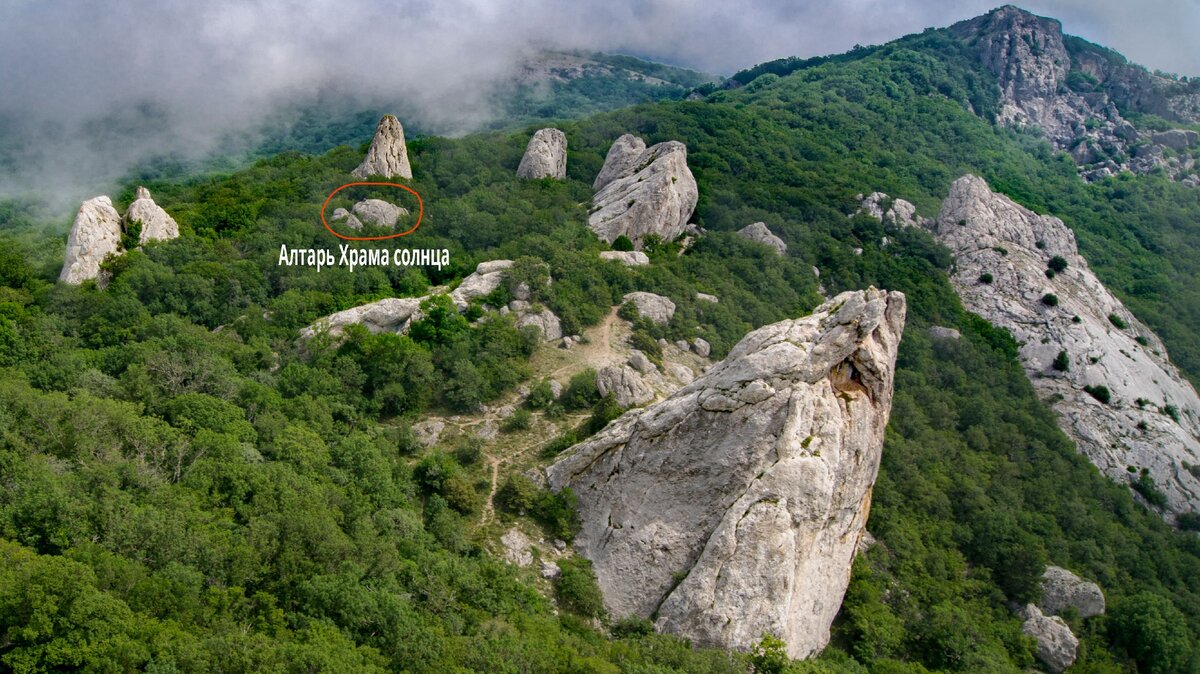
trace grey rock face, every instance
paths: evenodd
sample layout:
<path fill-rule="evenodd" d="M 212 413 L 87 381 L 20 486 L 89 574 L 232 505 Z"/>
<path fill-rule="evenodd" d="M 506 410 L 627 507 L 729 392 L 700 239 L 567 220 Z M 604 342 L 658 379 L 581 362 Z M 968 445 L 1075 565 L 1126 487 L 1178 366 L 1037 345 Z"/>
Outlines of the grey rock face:
<path fill-rule="evenodd" d="M 676 308 L 674 302 L 663 296 L 647 292 L 637 291 L 626 294 L 623 298 L 623 302 L 632 302 L 637 308 L 639 315 L 655 323 L 666 325 L 673 316 Z"/>
<path fill-rule="evenodd" d="M 367 199 L 358 202 L 352 207 L 353 214 L 363 224 L 378 226 L 388 228 L 394 228 L 400 217 L 409 215 L 409 210 L 380 199 Z M 338 214 L 335 210 L 335 219 Z"/>
<path fill-rule="evenodd" d="M 340 335 L 346 326 L 354 324 L 361 324 L 373 333 L 390 332 L 404 334 L 414 321 L 420 320 L 421 316 L 419 307 L 425 296 L 417 298 L 387 298 L 334 313 L 301 330 L 301 337 L 308 339 L 324 329 L 334 336 Z"/>
<path fill-rule="evenodd" d="M 532 564 L 533 556 L 531 551 L 532 541 L 522 532 L 514 527 L 502 535 L 501 542 L 504 548 L 504 558 L 511 563 L 519 567 L 526 567 Z"/>
<path fill-rule="evenodd" d="M 1198 136 L 1197 132 L 1190 130 L 1175 129 L 1162 132 L 1154 133 L 1151 138 L 1152 143 L 1156 145 L 1167 147 L 1177 150 L 1182 150 L 1196 145 Z"/>
<path fill-rule="evenodd" d="M 499 287 L 503 281 L 506 270 L 514 263 L 510 260 L 493 260 L 481 263 L 476 267 L 476 271 L 464 278 L 458 287 L 450 293 L 450 297 L 461 310 L 465 310 L 472 299 L 489 295 Z"/>
<path fill-rule="evenodd" d="M 148 189 L 138 186 L 135 200 L 131 203 L 125 215 L 124 221 L 127 225 L 137 222 L 141 222 L 141 229 L 139 237 L 139 243 L 144 244 L 151 241 L 176 239 L 179 235 L 179 227 L 175 220 L 154 202 Z"/>
<path fill-rule="evenodd" d="M 546 128 L 537 131 L 530 139 L 517 171 L 518 178 L 530 179 L 551 178 L 561 180 L 566 179 L 567 141 L 565 134 L 560 130 L 552 128 Z"/>
<path fill-rule="evenodd" d="M 604 163 L 592 186 L 594 191 L 598 191 L 617 178 L 628 174 L 636 165 L 639 159 L 646 149 L 646 144 L 641 138 L 628 134 L 619 137 L 609 149 Z"/>
<path fill-rule="evenodd" d="M 107 196 L 99 196 L 83 202 L 74 221 L 67 243 L 64 263 L 59 279 L 64 282 L 77 285 L 88 279 L 99 279 L 100 265 L 109 255 L 121 254 L 122 225 L 120 216 Z"/>
<path fill-rule="evenodd" d="M 1068 608 L 1073 608 L 1082 619 L 1104 614 L 1106 605 L 1105 598 L 1098 584 L 1084 580 L 1068 570 L 1057 566 L 1047 566 L 1041 584 L 1043 597 L 1039 608 L 1046 614 L 1059 615 Z"/>
<path fill-rule="evenodd" d="M 645 404 L 654 398 L 654 392 L 638 373 L 627 364 L 612 366 L 607 366 L 597 372 L 597 389 L 603 397 L 612 394 L 617 404 L 623 407 L 639 406 Z"/>
<path fill-rule="evenodd" d="M 878 191 L 865 196 L 860 194 L 855 197 L 861 202 L 857 213 L 863 213 L 881 222 L 902 227 L 916 226 L 922 223 L 922 219 L 916 215 L 916 207 L 910 202 L 900 198 L 893 199 L 886 194 Z"/>
<path fill-rule="evenodd" d="M 765 326 L 746 335 L 724 360 L 662 402 L 625 414 L 593 437 L 567 451 L 547 472 L 551 488 L 571 487 L 578 497 L 583 526 L 575 544 L 580 553 L 592 560 L 607 608 L 613 617 L 658 615 L 656 627 L 708 646 L 747 649 L 767 632 L 783 637 L 791 657 L 805 657 L 824 647 L 848 582 L 853 556 L 867 517 L 891 403 L 895 358 L 905 318 L 904 295 L 872 289 L 841 294 L 806 317 Z"/>
<path fill-rule="evenodd" d="M 1173 520 L 1174 514 L 1200 510 L 1200 480 L 1182 468 L 1182 463 L 1200 464 L 1200 397 L 1169 360 L 1162 342 L 1101 284 L 1077 250 L 1073 233 L 1057 218 L 1039 215 L 992 191 L 981 177 L 965 176 L 954 182 L 937 221 L 936 236 L 956 255 L 956 270 L 951 279 L 966 308 L 1011 332 L 1020 345 L 1019 358 L 1041 398 L 1052 399 L 1062 427 L 1083 453 L 1110 478 L 1125 484 L 1133 478 L 1126 468 L 1146 469 L 1168 500 L 1166 519 Z M 1069 266 L 1050 280 L 1044 273 L 1053 256 L 1061 256 Z M 1084 390 L 1084 386 L 1105 386 L 1112 396 L 1105 405 Z M 1070 370 L 1061 373 L 1051 364 L 1065 350 Z M 1162 412 L 1168 404 L 1178 409 L 1178 422 Z M 1057 306 L 1047 306 L 1041 299 L 1048 294 L 1056 295 Z M 984 272 L 993 276 L 990 285 L 978 281 Z M 1119 329 L 1110 315 L 1126 326 Z"/>
<path fill-rule="evenodd" d="M 338 208 L 332 214 L 331 219 L 335 222 L 344 222 L 348 228 L 356 230 L 362 230 L 363 224 L 359 219 L 344 208 Z"/>
<path fill-rule="evenodd" d="M 719 298 L 713 295 L 701 292 L 697 292 L 695 296 L 697 300 L 703 301 L 715 304 L 719 302 Z"/>
<path fill-rule="evenodd" d="M 1026 634 L 1035 638 L 1037 643 L 1037 655 L 1050 671 L 1057 673 L 1062 672 L 1073 664 L 1077 658 L 1078 641 L 1064 621 L 1056 616 L 1046 616 L 1032 603 L 1024 608 L 1022 630 Z"/>
<path fill-rule="evenodd" d="M 419 443 L 424 447 L 428 448 L 436 444 L 445 428 L 445 423 L 439 420 L 433 419 L 426 420 L 413 424 L 412 429 L 417 438 Z"/>
<path fill-rule="evenodd" d="M 544 308 L 537 312 L 529 311 L 520 315 L 517 319 L 517 327 L 534 326 L 541 332 L 543 341 L 554 341 L 563 337 L 560 319 L 549 309 Z"/>
<path fill-rule="evenodd" d="M 384 115 L 378 125 L 366 158 L 351 174 L 361 179 L 374 175 L 390 178 L 413 178 L 407 152 L 403 128 L 398 119 L 392 115 Z"/>
<path fill-rule="evenodd" d="M 656 370 L 655 366 L 644 353 L 638 350 L 633 350 L 627 362 L 628 365 L 643 375 L 648 374 Z"/>
<path fill-rule="evenodd" d="M 706 358 L 711 354 L 711 346 L 707 340 L 697 337 L 692 341 L 692 349 L 699 356 Z"/>
<path fill-rule="evenodd" d="M 939 326 L 931 326 L 929 329 L 929 333 L 934 339 L 957 340 L 961 338 L 961 333 L 956 329 Z"/>
<path fill-rule="evenodd" d="M 743 228 L 737 232 L 738 235 L 749 240 L 766 245 L 774 249 L 781 256 L 785 255 L 787 250 L 787 246 L 785 242 L 773 233 L 770 230 L 764 222 L 757 222 Z"/>
<path fill-rule="evenodd" d="M 638 251 L 603 251 L 599 254 L 601 259 L 617 261 L 626 266 L 645 266 L 650 264 L 649 258 L 644 252 Z"/>
<path fill-rule="evenodd" d="M 625 152 L 637 145 L 630 145 L 614 159 L 612 149 L 609 157 L 622 167 L 620 171 L 613 169 L 613 178 L 596 193 L 588 224 L 598 237 L 610 244 L 624 234 L 640 249 L 646 236 L 655 235 L 666 241 L 672 241 L 683 232 L 698 200 L 698 188 L 687 164 L 687 149 L 683 143 L 668 141 L 647 148 L 634 159 Z"/>

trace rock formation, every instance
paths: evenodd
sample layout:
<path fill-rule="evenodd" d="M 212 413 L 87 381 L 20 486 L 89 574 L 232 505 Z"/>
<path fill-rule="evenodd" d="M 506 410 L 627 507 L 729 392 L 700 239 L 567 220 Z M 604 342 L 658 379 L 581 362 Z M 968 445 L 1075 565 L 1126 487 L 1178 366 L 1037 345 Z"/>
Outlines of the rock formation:
<path fill-rule="evenodd" d="M 860 213 L 865 214 L 881 222 L 901 227 L 906 227 L 927 224 L 927 220 L 916 215 L 916 207 L 910 202 L 900 198 L 893 199 L 886 194 L 878 191 L 867 195 L 857 194 L 856 199 L 860 202 L 860 207 L 851 217 Z"/>
<path fill-rule="evenodd" d="M 63 267 L 59 279 L 67 283 L 79 284 L 86 280 L 100 278 L 100 264 L 110 255 L 121 254 L 122 225 L 120 216 L 107 196 L 98 196 L 83 203 L 75 219 L 68 239 Z"/>
<path fill-rule="evenodd" d="M 1025 634 L 1034 638 L 1037 643 L 1037 655 L 1050 671 L 1056 673 L 1062 672 L 1075 663 L 1079 643 L 1067 624 L 1060 617 L 1044 615 L 1036 605 L 1028 604 L 1022 612 L 1023 619 L 1022 630 Z"/>
<path fill-rule="evenodd" d="M 1097 584 L 1084 580 L 1068 570 L 1058 566 L 1048 566 L 1044 572 L 1041 585 L 1042 597 L 1039 607 L 1046 615 L 1061 615 L 1066 609 L 1074 609 L 1080 618 L 1088 618 L 1103 614 L 1106 606 L 1105 597 Z"/>
<path fill-rule="evenodd" d="M 384 115 L 380 121 L 365 159 L 351 174 L 357 178 L 364 179 L 370 176 L 382 176 L 388 178 L 399 178 L 412 179 L 412 172 L 407 153 L 403 128 L 398 119 L 392 115 Z"/>
<path fill-rule="evenodd" d="M 632 172 L 646 148 L 644 140 L 631 134 L 624 134 L 617 139 L 610 148 L 601 170 L 595 179 L 592 188 L 597 192 L 617 178 Z"/>
<path fill-rule="evenodd" d="M 419 307 L 425 296 L 417 298 L 387 298 L 334 313 L 301 330 L 301 336 L 307 338 L 312 336 L 322 329 L 327 329 L 331 335 L 339 336 L 347 325 L 360 324 L 375 333 L 385 332 L 406 333 L 413 322 L 421 318 Z"/>
<path fill-rule="evenodd" d="M 617 261 L 626 266 L 645 266 L 650 264 L 649 258 L 644 252 L 638 251 L 603 251 L 599 254 L 601 259 Z"/>
<path fill-rule="evenodd" d="M 749 240 L 766 245 L 772 248 L 781 256 L 786 255 L 787 247 L 786 243 L 772 232 L 770 230 L 764 222 L 756 222 L 737 231 L 738 235 Z"/>
<path fill-rule="evenodd" d="M 952 281 L 967 309 L 1010 331 L 1019 343 L 1021 363 L 1043 399 L 1052 400 L 1063 428 L 1085 455 L 1107 475 L 1122 484 L 1141 479 L 1143 469 L 1167 498 L 1167 520 L 1180 513 L 1200 510 L 1200 479 L 1184 468 L 1184 462 L 1200 465 L 1200 397 L 1170 362 L 1162 342 L 1101 284 L 1077 250 L 1073 233 L 1057 218 L 1039 215 L 990 190 L 983 179 L 968 175 L 955 181 L 936 224 L 936 237 L 955 254 L 957 262 Z M 1049 279 L 1047 272 L 1052 260 L 1067 267 Z"/>
<path fill-rule="evenodd" d="M 334 222 L 344 222 L 347 228 L 357 230 L 361 230 L 364 224 L 354 215 L 344 208 L 337 208 L 333 213 L 331 217 Z"/>
<path fill-rule="evenodd" d="M 578 498 L 583 527 L 574 544 L 592 562 L 611 616 L 657 616 L 656 627 L 708 646 L 746 649 L 770 632 L 787 642 L 789 655 L 802 658 L 823 648 L 847 585 L 855 549 L 863 533 L 891 405 L 894 364 L 905 316 L 904 295 L 872 289 L 842 294 L 818 308 L 811 316 L 765 326 L 746 335 L 724 360 L 662 402 L 623 415 L 593 437 L 571 449 L 546 472 L 552 489 L 572 488 Z"/>
<path fill-rule="evenodd" d="M 676 308 L 674 302 L 663 296 L 652 293 L 640 291 L 636 291 L 626 294 L 623 298 L 623 302 L 633 302 L 640 316 L 658 324 L 667 324 L 673 316 Z"/>
<path fill-rule="evenodd" d="M 1163 157 L 1159 134 L 1138 131 L 1121 114 L 1117 108 L 1154 114 L 1175 121 L 1193 123 L 1200 121 L 1200 96 L 1185 84 L 1161 77 L 1090 48 L 1068 50 L 1060 23 L 1009 5 L 950 27 L 949 32 L 965 42 L 996 77 L 1001 90 L 1001 107 L 996 121 L 1002 124 L 1038 127 L 1056 148 L 1070 152 L 1088 180 L 1098 179 L 1126 169 L 1142 174 L 1162 167 L 1171 176 L 1194 183 L 1198 178 L 1193 157 Z M 1161 140 L 1174 144 L 1186 139 L 1186 132 L 1181 131 Z"/>
<path fill-rule="evenodd" d="M 393 229 L 400 218 L 409 214 L 409 210 L 380 199 L 368 199 L 357 202 L 352 208 L 353 216 L 363 224 Z"/>
<path fill-rule="evenodd" d="M 136 198 L 127 209 L 124 219 L 127 227 L 136 222 L 140 223 L 139 244 L 144 244 L 150 241 L 178 239 L 179 233 L 179 227 L 175 220 L 154 202 L 148 189 L 138 186 L 136 193 Z"/>
<path fill-rule="evenodd" d="M 654 235 L 665 241 L 671 241 L 684 232 L 698 199 L 698 188 L 687 164 L 687 150 L 684 144 L 674 141 L 660 143 L 645 149 L 634 157 L 633 152 L 640 142 L 617 140 L 621 147 L 615 143 L 596 182 L 604 184 L 593 198 L 594 206 L 587 223 L 598 237 L 610 244 L 624 234 L 639 250 L 647 236 Z"/>
<path fill-rule="evenodd" d="M 650 401 L 655 397 L 654 392 L 637 371 L 627 364 L 603 367 L 597 374 L 597 388 L 602 396 L 612 395 L 617 404 L 623 407 L 628 407 L 642 405 Z"/>
<path fill-rule="evenodd" d="M 527 179 L 551 178 L 561 180 L 566 179 L 567 143 L 566 135 L 560 130 L 552 128 L 537 130 L 530 140 L 517 170 L 517 177 Z"/>
<path fill-rule="evenodd" d="M 326 316 L 300 331 L 300 336 L 307 340 L 323 330 L 336 337 L 342 334 L 346 325 L 362 324 L 371 332 L 407 333 L 413 322 L 421 320 L 420 304 L 431 296 L 426 295 L 412 298 L 388 298 L 355 307 Z M 449 295 L 459 311 L 466 311 L 472 300 L 489 295 L 502 285 L 507 270 L 514 263 L 510 260 L 491 260 L 478 264 L 475 272 L 467 276 Z M 514 313 L 518 327 L 533 326 L 540 330 L 545 341 L 553 341 L 562 338 L 561 321 L 552 311 L 542 307 L 533 307 L 529 302 L 517 300 L 500 309 L 502 314 Z"/>

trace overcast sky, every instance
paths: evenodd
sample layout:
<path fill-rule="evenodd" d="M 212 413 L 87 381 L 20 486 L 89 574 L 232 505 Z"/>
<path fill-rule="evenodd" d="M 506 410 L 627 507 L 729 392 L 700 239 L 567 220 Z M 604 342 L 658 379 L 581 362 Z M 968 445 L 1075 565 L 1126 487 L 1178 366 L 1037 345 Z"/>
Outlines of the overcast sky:
<path fill-rule="evenodd" d="M 0 0 L 0 122 L 29 129 L 30 155 L 49 155 L 28 164 L 27 182 L 68 181 L 68 174 L 107 175 L 166 143 L 200 152 L 222 133 L 253 120 L 278 103 L 296 99 L 332 82 L 363 100 L 404 100 L 424 110 L 430 119 L 464 131 L 486 117 L 486 84 L 499 78 L 536 46 L 579 48 L 636 54 L 723 75 L 762 61 L 792 55 L 809 56 L 844 51 L 856 44 L 873 44 L 982 13 L 997 5 L 994 1 L 894 0 L 803 1 L 761 0 L 161 0 Z M 1062 19 L 1066 31 L 1114 48 L 1147 67 L 1200 76 L 1200 0 L 1030 0 L 1025 8 Z M 93 120 L 143 102 L 153 102 L 163 119 L 159 128 L 145 128 L 140 140 L 109 130 L 118 123 Z"/>

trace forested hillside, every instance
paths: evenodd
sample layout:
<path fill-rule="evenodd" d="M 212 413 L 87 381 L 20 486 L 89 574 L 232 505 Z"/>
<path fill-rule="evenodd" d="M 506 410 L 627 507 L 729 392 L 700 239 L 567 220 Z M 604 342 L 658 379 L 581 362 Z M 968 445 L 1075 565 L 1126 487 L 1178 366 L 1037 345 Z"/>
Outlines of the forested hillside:
<path fill-rule="evenodd" d="M 1200 297 L 1196 293 L 1200 192 L 1157 176 L 1121 176 L 1090 185 L 1079 180 L 1074 165 L 1037 136 L 999 128 L 977 113 L 995 104 L 995 83 L 944 30 L 929 33 L 753 82 L 697 100 L 649 103 L 559 124 L 569 139 L 568 180 L 520 181 L 513 175 L 531 129 L 412 141 L 408 148 L 426 217 L 419 231 L 391 247 L 447 247 L 453 264 L 446 269 L 309 269 L 278 266 L 279 248 L 334 247 L 319 219 L 321 203 L 362 158 L 358 146 L 279 154 L 238 172 L 147 184 L 183 229 L 181 238 L 114 259 L 108 288 L 57 284 L 65 228 L 13 203 L 0 213 L 0 662 L 13 670 L 649 672 L 838 671 L 1023 671 L 1035 666 L 1033 644 L 1008 606 L 1034 600 L 1046 562 L 1074 569 L 1105 588 L 1109 615 L 1071 623 L 1084 644 L 1074 672 L 1193 671 L 1200 632 L 1200 538 L 1171 529 L 1077 454 L 1021 371 L 1012 337 L 963 311 L 945 273 L 954 261 L 928 234 L 855 215 L 854 194 L 882 190 L 933 216 L 953 179 L 972 171 L 1026 206 L 1064 218 L 1099 277 L 1159 334 L 1188 376 L 1200 381 Z M 868 528 L 879 542 L 859 558 L 831 646 L 815 661 L 786 664 L 769 644 L 750 655 L 695 649 L 640 622 L 606 618 L 586 564 L 568 567 L 553 585 L 492 555 L 499 524 L 477 525 L 488 485 L 477 446 L 420 446 L 410 428 L 428 411 L 471 410 L 529 380 L 537 340 L 508 319 L 433 307 L 407 336 L 352 331 L 342 344 L 298 340 L 299 330 L 325 314 L 381 297 L 422 295 L 498 257 L 554 279 L 537 298 L 561 318 L 566 335 L 598 322 L 632 289 L 674 297 L 679 307 L 668 326 L 636 325 L 643 341 L 706 338 L 719 358 L 752 327 L 805 313 L 819 303 L 818 280 L 831 293 L 873 285 L 907 294 L 910 314 L 897 366 L 895 402 Z M 611 141 L 623 133 L 684 142 L 701 193 L 695 221 L 709 231 L 683 256 L 676 241 L 651 245 L 649 267 L 627 268 L 598 259 L 603 246 L 585 226 L 593 181 Z M 572 535 L 571 495 L 534 491 L 501 513 L 501 519 L 533 518 L 550 538 Z M 582 385 L 559 408 L 534 411 L 578 437 L 601 428 L 616 412 Z M 732 232 L 762 220 L 789 245 L 785 258 Z M 933 339 L 930 326 L 955 327 L 961 340 Z M 717 295 L 719 304 L 694 300 L 696 291 Z M 128 204 L 132 182 L 113 201 Z M 509 287 L 487 304 L 501 306 Z"/>

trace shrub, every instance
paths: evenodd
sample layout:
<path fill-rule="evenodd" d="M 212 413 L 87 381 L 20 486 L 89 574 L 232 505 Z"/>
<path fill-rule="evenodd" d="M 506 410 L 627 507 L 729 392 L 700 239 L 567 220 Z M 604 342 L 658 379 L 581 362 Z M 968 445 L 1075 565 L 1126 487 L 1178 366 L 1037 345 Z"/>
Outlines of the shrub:
<path fill-rule="evenodd" d="M 510 475 L 497 491 L 494 499 L 497 507 L 504 511 L 517 515 L 522 515 L 532 510 L 540 495 L 538 487 L 530 480 L 521 474 Z"/>
<path fill-rule="evenodd" d="M 546 443 L 542 450 L 540 455 L 544 458 L 553 458 L 570 447 L 578 443 L 578 435 L 573 431 L 569 431 Z"/>
<path fill-rule="evenodd" d="M 978 278 L 978 282 L 984 284 L 991 284 L 994 279 L 992 274 L 986 272 L 981 274 Z"/>
<path fill-rule="evenodd" d="M 1152 505 L 1161 509 L 1167 507 L 1167 498 L 1164 492 L 1159 489 L 1150 474 L 1148 468 L 1142 468 L 1139 477 L 1131 483 L 1131 487 L 1142 496 Z"/>
<path fill-rule="evenodd" d="M 1105 404 L 1109 404 L 1111 400 L 1111 394 L 1109 390 L 1106 386 L 1102 385 L 1095 386 L 1085 385 L 1083 390 L 1100 402 Z"/>
<path fill-rule="evenodd" d="M 1043 304 L 1049 307 L 1054 307 L 1058 305 L 1059 301 L 1056 295 L 1052 293 L 1048 293 L 1043 296 L 1041 300 Z"/>
<path fill-rule="evenodd" d="M 1061 256 L 1056 255 L 1049 260 L 1048 265 L 1048 269 L 1049 269 L 1056 273 L 1060 273 L 1064 271 L 1068 268 L 1068 262 Z"/>
<path fill-rule="evenodd" d="M 527 430 L 531 425 L 532 415 L 529 410 L 521 408 L 516 411 L 503 422 L 502 429 L 506 432 L 513 432 L 521 430 Z"/>
<path fill-rule="evenodd" d="M 589 368 L 573 376 L 569 382 L 561 397 L 560 401 L 566 409 L 571 410 L 585 409 L 595 404 L 600 398 L 596 382 L 596 371 Z"/>
<path fill-rule="evenodd" d="M 1053 361 L 1053 368 L 1058 371 L 1063 372 L 1069 371 L 1070 367 L 1070 360 L 1068 352 L 1065 350 L 1061 350 Z"/>
<path fill-rule="evenodd" d="M 1190 512 L 1179 515 L 1176 521 L 1179 528 L 1185 531 L 1200 531 L 1200 513 Z"/>
<path fill-rule="evenodd" d="M 532 388 L 526 400 L 526 404 L 532 409 L 544 409 L 550 406 L 554 401 L 553 391 L 549 380 L 543 379 Z"/>
<path fill-rule="evenodd" d="M 471 466 L 477 464 L 481 459 L 483 455 L 483 440 L 477 437 L 470 437 L 455 449 L 453 453 L 454 458 L 461 466 Z"/>
<path fill-rule="evenodd" d="M 1180 421 L 1180 417 L 1178 408 L 1171 404 L 1166 404 L 1161 408 L 1161 412 L 1177 423 Z"/>
<path fill-rule="evenodd" d="M 547 530 L 551 536 L 571 543 L 579 531 L 581 524 L 577 509 L 577 498 L 571 489 L 567 487 L 558 492 L 543 491 L 534 506 L 533 512 L 536 518 Z"/>
<path fill-rule="evenodd" d="M 625 638 L 636 638 L 651 635 L 655 632 L 653 623 L 650 620 L 636 616 L 629 616 L 618 621 L 611 627 L 612 636 L 618 639 Z"/>
<path fill-rule="evenodd" d="M 618 310 L 618 317 L 631 322 L 636 322 L 640 317 L 639 311 L 636 305 L 631 301 L 623 303 Z"/>
<path fill-rule="evenodd" d="M 1053 279 L 1056 275 L 1056 272 L 1052 269 L 1047 268 L 1044 272 L 1045 276 L 1049 279 Z"/>
<path fill-rule="evenodd" d="M 634 250 L 634 245 L 627 235 L 620 235 L 612 242 L 612 250 L 619 251 L 629 252 Z"/>
<path fill-rule="evenodd" d="M 562 573 L 555 582 L 555 596 L 561 608 L 572 613 L 588 618 L 601 618 L 604 614 L 603 600 L 590 561 L 582 557 L 572 557 L 558 561 Z"/>
<path fill-rule="evenodd" d="M 1161 673 L 1186 671 L 1194 645 L 1187 626 L 1187 618 L 1168 598 L 1148 592 L 1143 592 L 1122 600 L 1114 606 L 1108 625 L 1111 638 L 1116 645 L 1123 647 L 1138 665 L 1138 672 Z"/>
<path fill-rule="evenodd" d="M 1127 327 L 1127 323 L 1119 316 L 1115 314 L 1109 314 L 1108 317 L 1110 323 L 1119 329 L 1124 329 Z"/>

